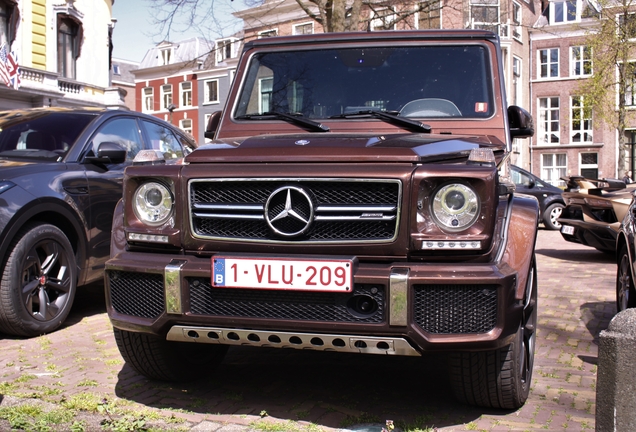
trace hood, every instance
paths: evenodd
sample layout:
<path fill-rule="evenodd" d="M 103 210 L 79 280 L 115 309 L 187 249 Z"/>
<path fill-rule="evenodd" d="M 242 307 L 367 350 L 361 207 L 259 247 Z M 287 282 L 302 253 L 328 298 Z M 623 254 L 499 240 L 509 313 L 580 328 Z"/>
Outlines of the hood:
<path fill-rule="evenodd" d="M 217 140 L 198 148 L 185 158 L 187 163 L 236 162 L 248 163 L 253 162 L 396 162 L 410 162 L 435 161 L 467 157 L 473 148 L 486 147 L 492 148 L 496 152 L 503 153 L 506 145 L 496 138 L 489 136 L 470 136 L 415 134 L 411 133 L 387 135 L 335 134 L 326 133 L 321 134 L 263 135 L 245 138 Z"/>
<path fill-rule="evenodd" d="M 58 171 L 66 169 L 66 165 L 58 162 L 53 162 L 45 160 L 30 160 L 0 159 L 0 180 L 10 180 L 19 177 L 29 176 L 48 171 Z"/>

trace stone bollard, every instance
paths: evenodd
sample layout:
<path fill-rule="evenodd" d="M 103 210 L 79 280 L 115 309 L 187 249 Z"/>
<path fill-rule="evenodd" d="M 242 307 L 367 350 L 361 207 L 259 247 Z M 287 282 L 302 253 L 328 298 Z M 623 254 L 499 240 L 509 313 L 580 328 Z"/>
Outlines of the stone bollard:
<path fill-rule="evenodd" d="M 601 432 L 612 431 L 636 431 L 636 309 L 628 309 L 617 314 L 611 321 L 607 330 L 600 332 L 600 339 L 596 391 L 596 412 L 595 416 L 596 430 Z"/>

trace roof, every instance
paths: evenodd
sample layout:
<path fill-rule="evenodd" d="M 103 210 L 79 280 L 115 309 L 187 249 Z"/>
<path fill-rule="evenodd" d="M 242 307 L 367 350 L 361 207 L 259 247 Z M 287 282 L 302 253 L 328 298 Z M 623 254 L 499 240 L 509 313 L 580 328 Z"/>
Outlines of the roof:
<path fill-rule="evenodd" d="M 202 38 L 197 37 L 174 43 L 165 41 L 148 50 L 140 64 L 139 69 L 153 68 L 162 65 L 159 61 L 162 49 L 172 49 L 170 64 L 175 64 L 190 61 L 196 59 L 203 61 L 208 53 L 214 50 L 215 45 L 213 41 L 209 41 Z"/>
<path fill-rule="evenodd" d="M 112 64 L 111 73 L 112 81 L 117 82 L 128 83 L 134 86 L 134 74 L 131 72 L 139 68 L 139 63 L 126 60 L 112 58 Z"/>

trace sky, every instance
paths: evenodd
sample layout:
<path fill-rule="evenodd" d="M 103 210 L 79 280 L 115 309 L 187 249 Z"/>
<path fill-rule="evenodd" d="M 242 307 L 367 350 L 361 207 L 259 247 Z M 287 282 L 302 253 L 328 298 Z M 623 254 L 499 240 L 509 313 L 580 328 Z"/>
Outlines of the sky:
<path fill-rule="evenodd" d="M 111 17 L 117 19 L 113 35 L 113 58 L 141 62 L 147 50 L 166 39 L 174 43 L 197 36 L 213 39 L 230 35 L 232 29 L 212 31 L 197 31 L 191 28 L 187 30 L 187 18 L 182 18 L 175 26 L 167 39 L 165 34 L 158 36 L 158 26 L 153 23 L 153 17 L 158 15 L 157 8 L 152 5 L 150 0 L 115 0 Z M 235 28 L 240 22 L 231 15 L 231 10 L 240 10 L 244 8 L 242 1 L 218 0 L 203 0 L 202 3 L 215 5 L 215 19 L 225 24 L 235 23 Z M 222 32 L 230 32 L 226 35 Z"/>

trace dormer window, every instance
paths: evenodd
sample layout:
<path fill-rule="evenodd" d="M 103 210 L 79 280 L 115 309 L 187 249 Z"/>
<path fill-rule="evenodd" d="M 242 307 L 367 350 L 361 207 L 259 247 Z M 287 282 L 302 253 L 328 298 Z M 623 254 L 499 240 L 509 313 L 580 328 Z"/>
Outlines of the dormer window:
<path fill-rule="evenodd" d="M 237 56 L 237 41 L 234 37 L 229 39 L 217 40 L 216 43 L 216 62 L 217 64 L 222 62 L 229 58 L 233 58 Z"/>
<path fill-rule="evenodd" d="M 556 1 L 550 2 L 549 9 L 549 18 L 551 24 L 557 24 L 580 21 L 580 2 L 576 0 L 569 0 L 565 1 Z"/>
<path fill-rule="evenodd" d="M 158 51 L 160 51 L 159 56 L 159 65 L 167 65 L 171 64 L 172 58 L 172 47 L 167 47 L 169 48 L 162 48 Z"/>

